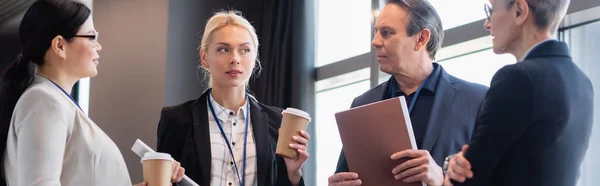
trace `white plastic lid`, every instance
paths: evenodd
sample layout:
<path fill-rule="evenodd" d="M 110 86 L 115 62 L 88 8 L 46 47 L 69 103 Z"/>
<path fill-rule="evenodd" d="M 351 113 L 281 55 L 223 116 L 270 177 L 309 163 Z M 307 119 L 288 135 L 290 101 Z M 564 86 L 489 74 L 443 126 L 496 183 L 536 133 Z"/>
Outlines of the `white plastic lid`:
<path fill-rule="evenodd" d="M 287 109 L 282 112 L 282 114 L 285 113 L 296 115 L 302 117 L 303 117 L 309 120 L 309 122 L 311 121 L 311 117 L 310 116 L 307 112 L 297 109 L 289 107 Z"/>
<path fill-rule="evenodd" d="M 171 155 L 167 153 L 153 152 L 148 152 L 144 154 L 144 156 L 141 161 L 142 162 L 146 160 L 168 160 L 173 162 L 174 160 L 171 156 Z"/>

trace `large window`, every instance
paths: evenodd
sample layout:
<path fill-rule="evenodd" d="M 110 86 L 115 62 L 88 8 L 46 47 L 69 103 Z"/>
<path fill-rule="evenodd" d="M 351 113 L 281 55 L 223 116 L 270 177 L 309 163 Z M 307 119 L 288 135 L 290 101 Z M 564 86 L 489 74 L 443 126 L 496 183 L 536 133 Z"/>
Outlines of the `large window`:
<path fill-rule="evenodd" d="M 313 134 L 316 140 L 316 152 L 312 157 L 316 158 L 316 180 L 307 182 L 308 185 L 326 186 L 328 182 L 328 177 L 334 173 L 342 146 L 334 115 L 337 112 L 349 109 L 353 99 L 370 88 L 371 83 L 370 79 L 371 71 L 369 67 L 374 59 L 369 59 L 369 55 L 372 51 L 371 46 L 372 25 L 374 20 L 374 12 L 372 6 L 375 0 L 317 0 L 316 5 L 316 25 L 315 29 L 316 37 L 316 61 L 315 66 L 321 69 L 325 68 L 328 73 L 316 75 L 323 75 L 327 77 L 317 78 L 315 86 L 315 130 Z M 353 67 L 341 69 L 337 67 L 331 67 L 332 63 L 348 65 Z"/>
<path fill-rule="evenodd" d="M 600 167 L 600 113 L 600 93 L 599 89 L 600 85 L 600 63 L 598 63 L 598 59 L 600 59 L 600 53 L 598 53 L 598 48 L 600 48 L 600 38 L 596 37 L 600 35 L 600 22 L 594 23 L 571 29 L 564 32 L 565 40 L 570 46 L 572 56 L 574 61 L 586 74 L 592 82 L 595 91 L 594 98 L 594 108 L 595 118 L 587 152 L 581 168 L 581 176 L 577 186 L 587 186 L 598 185 L 600 182 L 598 167 Z"/>
<path fill-rule="evenodd" d="M 463 25 L 469 23 L 483 19 L 485 16 L 483 9 L 484 4 L 488 0 L 462 0 L 458 1 L 442 0 L 428 0 L 436 9 L 442 21 L 443 27 L 445 29 L 449 29 Z"/>
<path fill-rule="evenodd" d="M 351 57 L 370 52 L 371 29 L 370 25 L 372 20 L 371 1 L 367 0 L 319 0 L 317 3 L 317 28 L 316 26 L 317 36 L 316 65 L 317 67 L 340 61 Z"/>
<path fill-rule="evenodd" d="M 328 184 L 328 177 L 334 173 L 342 146 L 334 114 L 349 108 L 354 98 L 358 96 L 374 86 L 387 80 L 390 75 L 380 72 L 370 43 L 375 14 L 380 11 L 376 7 L 382 8 L 384 1 L 378 0 L 367 1 L 353 0 L 349 1 L 334 0 L 316 1 L 317 6 L 316 35 L 316 63 L 317 73 L 316 90 L 315 129 L 314 134 L 316 141 L 316 166 L 316 186 L 324 186 Z M 488 37 L 447 47 L 438 52 L 438 60 L 448 72 L 457 77 L 487 85 L 495 72 L 505 64 L 514 63 L 514 59 L 504 56 L 499 57 L 491 52 L 491 38 Z M 452 1 L 431 0 L 432 4 L 437 8 L 446 29 L 455 27 L 479 20 L 484 18 L 483 3 L 478 0 L 467 0 L 471 3 L 461 3 L 460 9 L 452 8 Z M 342 4 L 344 8 L 340 8 Z"/>
<path fill-rule="evenodd" d="M 481 38 L 442 48 L 436 56 L 436 62 L 440 64 L 449 74 L 467 81 L 489 86 L 493 76 L 498 70 L 506 65 L 515 63 L 516 59 L 509 54 L 498 55 L 492 52 L 492 36 L 487 36 Z M 389 79 L 390 75 L 380 72 L 379 83 L 383 83 Z"/>
<path fill-rule="evenodd" d="M 376 15 L 384 5 L 385 0 L 315 0 L 316 8 L 315 35 L 316 87 L 315 98 L 315 131 L 314 131 L 316 151 L 312 157 L 316 158 L 316 179 L 310 178 L 308 185 L 327 186 L 327 178 L 334 173 L 342 146 L 334 115 L 337 112 L 348 109 L 354 98 L 374 86 L 388 80 L 390 75 L 380 72 L 370 41 L 372 36 L 372 28 Z M 439 13 L 445 32 L 444 46 L 438 53 L 435 60 L 450 74 L 464 80 L 489 86 L 493 75 L 503 66 L 516 63 L 516 59 L 509 54 L 497 55 L 492 51 L 492 37 L 482 28 L 485 17 L 483 6 L 488 0 L 466 0 L 459 2 L 444 0 L 429 0 Z M 600 48 L 600 41 L 596 36 L 600 35 L 600 23 L 594 23 L 568 30 L 563 33 L 571 47 L 574 59 L 592 80 L 597 90 L 600 84 L 600 63 L 594 63 L 600 56 L 595 50 Z M 600 138 L 600 115 L 597 115 L 588 153 L 582 167 L 582 175 L 578 186 L 586 186 L 597 185 L 600 181 L 596 170 L 600 163 Z M 594 0 L 584 0 L 582 1 L 572 1 L 569 10 L 570 15 L 581 12 L 590 7 L 600 8 L 600 3 Z M 600 91 L 596 91 L 595 110 L 600 110 Z M 597 16 L 597 11 L 589 13 Z"/>
<path fill-rule="evenodd" d="M 369 69 L 365 69 L 317 82 L 316 105 L 316 139 L 319 141 L 316 143 L 317 157 L 317 168 L 316 172 L 317 176 L 317 186 L 326 186 L 328 182 L 328 177 L 334 173 L 342 146 L 334 114 L 349 108 L 354 98 L 358 96 L 370 88 L 369 75 Z M 335 88 L 331 86 L 341 85 Z"/>
<path fill-rule="evenodd" d="M 486 49 L 466 55 L 457 57 L 442 61 L 439 62 L 447 72 L 461 79 L 472 82 L 477 83 L 484 85 L 489 86 L 492 78 L 495 73 L 501 68 L 508 64 L 512 64 L 516 62 L 514 57 L 508 54 L 502 55 L 497 55 L 493 53 L 492 49 Z"/>
<path fill-rule="evenodd" d="M 492 47 L 492 36 L 487 36 L 447 47 L 446 47 L 439 51 L 437 62 L 441 64 L 446 71 L 450 74 L 464 80 L 489 86 L 493 75 L 501 68 L 509 64 L 513 64 L 517 61 L 512 55 L 508 54 L 498 55 L 493 52 Z"/>

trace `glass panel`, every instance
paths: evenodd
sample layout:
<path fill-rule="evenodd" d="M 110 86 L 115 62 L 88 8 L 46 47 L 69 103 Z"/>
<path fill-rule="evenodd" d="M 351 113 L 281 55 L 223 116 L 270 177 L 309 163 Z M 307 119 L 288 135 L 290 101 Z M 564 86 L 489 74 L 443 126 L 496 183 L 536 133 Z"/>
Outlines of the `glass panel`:
<path fill-rule="evenodd" d="M 364 80 L 368 80 L 370 77 L 370 70 L 369 68 L 365 68 L 360 70 L 359 70 L 340 75 L 322 80 L 318 81 L 315 86 L 316 92 L 320 92 L 323 91 L 337 87 L 350 84 L 356 82 Z"/>
<path fill-rule="evenodd" d="M 486 16 L 483 7 L 487 0 L 462 0 L 458 1 L 442 0 L 428 0 L 435 8 L 439 15 L 442 20 L 443 28 L 446 30 L 486 18 Z"/>
<path fill-rule="evenodd" d="M 441 61 L 440 63 L 447 72 L 452 75 L 456 77 L 460 78 L 464 80 L 489 86 L 492 78 L 495 73 L 501 68 L 506 65 L 510 64 L 514 64 L 516 62 L 515 58 L 511 55 L 507 54 L 499 55 L 493 53 L 492 49 L 486 49 L 481 51 L 466 55 L 448 59 L 449 60 Z"/>
<path fill-rule="evenodd" d="M 492 78 L 496 71 L 508 64 L 513 64 L 516 62 L 515 58 L 508 54 L 500 55 L 496 55 L 492 50 L 492 36 L 487 36 L 485 37 L 479 38 L 443 48 L 437 53 L 436 58 L 445 70 L 450 74 L 464 80 L 489 86 Z M 383 83 L 389 79 L 390 75 L 380 72 L 379 71 L 379 83 Z"/>
<path fill-rule="evenodd" d="M 321 0 L 316 2 L 318 9 L 316 18 L 317 25 L 316 40 L 317 44 L 316 57 L 316 67 L 322 66 L 365 53 L 370 52 L 371 28 L 372 17 L 371 8 L 371 1 L 365 0 Z"/>
<path fill-rule="evenodd" d="M 463 42 L 454 45 L 448 46 L 445 47 L 438 51 L 436 55 L 436 59 L 437 61 L 441 61 L 459 56 L 468 54 L 473 52 L 479 49 L 483 49 L 490 48 L 493 46 L 493 39 L 494 38 L 489 35 L 483 37 Z"/>
<path fill-rule="evenodd" d="M 77 101 L 79 104 L 79 105 L 84 112 L 85 113 L 89 113 L 90 85 L 90 78 L 88 77 L 89 78 L 84 78 L 79 80 L 78 93 Z"/>
<path fill-rule="evenodd" d="M 577 186 L 587 186 L 598 185 L 600 182 L 600 177 L 598 177 L 598 167 L 600 167 L 600 139 L 600 115 L 598 111 L 600 108 L 600 91 L 598 91 L 600 84 L 600 65 L 597 61 L 600 57 L 600 53 L 598 53 L 598 48 L 600 48 L 600 37 L 596 37 L 600 35 L 600 22 L 595 23 L 572 29 L 566 32 L 566 39 L 570 46 L 572 56 L 574 61 L 586 74 L 592 82 L 594 89 L 594 110 L 596 114 L 594 117 L 595 118 L 587 152 L 581 167 L 581 173 Z"/>
<path fill-rule="evenodd" d="M 353 99 L 369 89 L 370 82 L 367 79 L 359 82 L 336 88 L 316 93 L 316 140 L 319 142 L 316 143 L 316 159 L 317 163 L 316 167 L 317 181 L 317 186 L 328 186 L 328 177 L 332 175 L 335 171 L 342 145 L 334 115 L 337 112 L 349 109 Z"/>
<path fill-rule="evenodd" d="M 379 72 L 378 84 L 384 83 L 385 82 L 389 80 L 391 76 L 391 75 L 384 73 L 380 71 Z"/>

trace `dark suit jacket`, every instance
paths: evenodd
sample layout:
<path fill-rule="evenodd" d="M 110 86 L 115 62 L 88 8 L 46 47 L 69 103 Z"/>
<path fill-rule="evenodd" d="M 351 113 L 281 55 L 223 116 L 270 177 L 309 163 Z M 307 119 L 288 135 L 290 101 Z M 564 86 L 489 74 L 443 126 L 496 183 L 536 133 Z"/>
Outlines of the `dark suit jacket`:
<path fill-rule="evenodd" d="M 171 154 L 175 160 L 180 161 L 182 166 L 186 169 L 186 175 L 201 185 L 209 185 L 211 176 L 211 151 L 208 121 L 207 100 L 209 91 L 207 91 L 196 100 L 192 100 L 176 106 L 162 108 L 161 117 L 158 127 L 158 136 L 157 151 Z M 258 185 L 263 186 L 282 186 L 291 185 L 287 173 L 286 165 L 284 159 L 275 155 L 275 151 L 278 137 L 278 131 L 282 117 L 281 113 L 282 109 L 262 104 L 251 98 L 250 105 L 251 122 L 256 143 L 257 161 L 257 175 Z M 301 180 L 300 185 L 304 185 L 303 180 Z"/>
<path fill-rule="evenodd" d="M 475 119 L 480 106 L 487 89 L 485 86 L 465 81 L 448 74 L 440 65 L 441 70 L 434 98 L 434 102 L 429 121 L 421 148 L 429 151 L 431 155 L 438 165 L 441 167 L 446 156 L 459 152 L 462 146 L 470 140 L 472 132 L 474 129 Z M 351 107 L 355 107 L 379 101 L 385 97 L 386 90 L 388 90 L 387 83 L 384 83 L 371 89 L 353 100 Z M 336 173 L 349 171 L 346 158 L 342 150 L 337 166 Z"/>
<path fill-rule="evenodd" d="M 474 177 L 459 185 L 497 185 L 516 186 L 520 185 L 535 186 L 570 186 L 575 185 L 578 177 L 580 165 L 587 149 L 592 125 L 593 109 L 593 91 L 591 82 L 585 74 L 575 65 L 570 56 L 568 47 L 565 43 L 557 41 L 548 41 L 541 44 L 532 50 L 525 60 L 516 64 L 506 66 L 498 71 L 494 77 L 477 119 L 476 128 L 469 148 L 465 156 L 471 163 Z"/>

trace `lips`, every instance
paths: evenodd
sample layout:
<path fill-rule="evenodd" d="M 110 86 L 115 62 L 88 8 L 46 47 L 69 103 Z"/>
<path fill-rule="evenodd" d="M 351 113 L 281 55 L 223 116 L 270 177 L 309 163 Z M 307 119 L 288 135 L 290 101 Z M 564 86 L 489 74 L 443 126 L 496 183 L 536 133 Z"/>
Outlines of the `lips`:
<path fill-rule="evenodd" d="M 233 78 L 238 77 L 242 74 L 242 71 L 233 69 L 232 70 L 226 71 L 226 74 L 230 76 L 231 77 L 235 77 Z"/>
<path fill-rule="evenodd" d="M 230 70 L 225 73 L 229 74 L 239 74 L 243 73 L 239 70 Z"/>
<path fill-rule="evenodd" d="M 380 54 L 375 55 L 377 56 L 378 61 L 387 57 L 386 55 Z"/>

